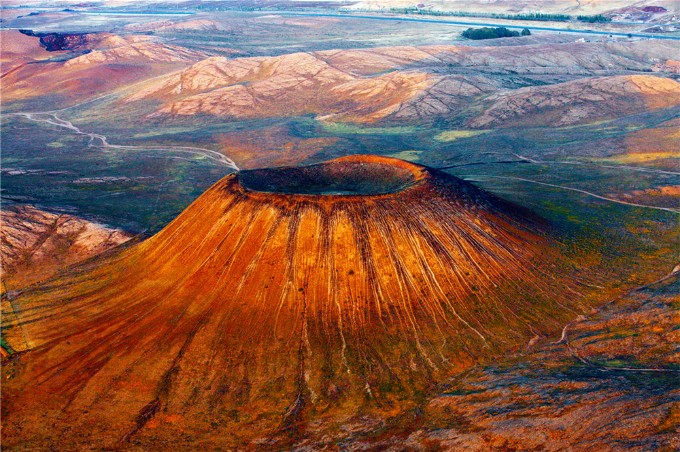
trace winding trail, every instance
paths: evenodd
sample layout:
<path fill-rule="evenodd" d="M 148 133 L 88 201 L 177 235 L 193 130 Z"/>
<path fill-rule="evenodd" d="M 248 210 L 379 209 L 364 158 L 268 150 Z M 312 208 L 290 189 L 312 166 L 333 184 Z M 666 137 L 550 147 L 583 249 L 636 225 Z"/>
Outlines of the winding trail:
<path fill-rule="evenodd" d="M 239 172 L 239 168 L 233 160 L 216 151 L 204 148 L 181 146 L 144 146 L 118 145 L 109 143 L 106 136 L 97 133 L 85 132 L 74 125 L 69 121 L 60 118 L 53 112 L 20 112 L 7 115 L 9 116 L 19 116 L 35 122 L 45 123 L 69 130 L 76 134 L 89 137 L 89 147 L 96 147 L 136 151 L 166 150 L 204 156 L 224 166 Z"/>
<path fill-rule="evenodd" d="M 537 160 L 515 153 L 513 155 L 522 161 L 535 164 L 544 164 L 548 165 L 553 164 L 571 165 L 584 166 L 590 166 L 614 169 L 624 169 L 634 171 L 653 173 L 659 174 L 680 176 L 680 172 L 676 172 L 636 166 L 622 165 L 610 165 L 587 162 L 557 161 L 551 161 Z"/>
<path fill-rule="evenodd" d="M 507 176 L 475 175 L 459 176 L 467 180 L 476 180 L 490 178 L 516 180 L 540 185 L 547 186 L 580 193 L 603 200 L 624 205 L 635 207 L 646 208 L 669 212 L 677 214 L 680 214 L 680 208 L 671 208 L 638 204 L 605 197 L 597 194 L 580 189 L 537 181 L 529 179 L 517 177 Z"/>
<path fill-rule="evenodd" d="M 680 172 L 669 171 L 640 166 L 620 165 L 610 165 L 591 162 L 563 161 L 554 161 L 538 160 L 515 153 L 511 154 L 519 160 L 482 161 L 442 166 L 437 166 L 435 169 L 444 170 L 463 167 L 483 165 L 512 164 L 558 165 L 568 165 L 581 166 L 622 170 L 626 170 L 639 172 L 659 174 L 666 176 L 680 176 Z M 505 156 L 507 154 L 490 152 L 489 154 L 497 154 Z"/>

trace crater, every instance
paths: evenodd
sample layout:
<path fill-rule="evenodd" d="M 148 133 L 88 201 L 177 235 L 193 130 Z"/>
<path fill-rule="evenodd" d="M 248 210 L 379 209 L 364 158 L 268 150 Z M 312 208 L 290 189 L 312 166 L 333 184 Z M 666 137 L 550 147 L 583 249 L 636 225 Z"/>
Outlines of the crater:
<path fill-rule="evenodd" d="M 240 171 L 237 176 L 240 183 L 247 190 L 268 193 L 303 195 L 368 196 L 396 193 L 414 185 L 422 178 L 422 167 L 395 159 L 372 156 L 353 156 L 302 167 L 283 167 Z"/>

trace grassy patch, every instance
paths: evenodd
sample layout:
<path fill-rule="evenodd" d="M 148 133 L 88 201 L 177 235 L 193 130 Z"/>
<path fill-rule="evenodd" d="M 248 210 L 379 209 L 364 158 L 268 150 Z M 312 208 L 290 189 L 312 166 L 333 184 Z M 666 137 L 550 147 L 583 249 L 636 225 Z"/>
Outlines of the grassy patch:
<path fill-rule="evenodd" d="M 340 123 L 321 122 L 324 131 L 333 134 L 343 135 L 347 134 L 356 135 L 398 135 L 415 133 L 416 129 L 414 126 L 379 127 L 365 127 L 360 125 L 347 123 Z"/>
<path fill-rule="evenodd" d="M 14 353 L 16 353 L 15 352 L 11 346 L 6 342 L 4 337 L 0 335 L 0 347 L 1 347 L 10 355 Z"/>
<path fill-rule="evenodd" d="M 192 127 L 175 127 L 173 128 L 162 128 L 149 131 L 141 133 L 134 134 L 131 138 L 147 138 L 174 134 L 192 132 L 196 129 Z"/>
<path fill-rule="evenodd" d="M 680 153 L 672 151 L 668 151 L 666 152 L 634 153 L 630 153 L 622 154 L 606 158 L 599 160 L 606 162 L 611 162 L 624 164 L 633 163 L 641 163 L 658 160 L 667 159 L 680 159 Z"/>
<path fill-rule="evenodd" d="M 419 161 L 419 157 L 423 151 L 413 150 L 406 150 L 388 155 L 391 157 L 410 161 L 415 162 Z"/>
<path fill-rule="evenodd" d="M 490 130 L 448 130 L 450 131 L 445 131 L 435 136 L 435 140 L 442 142 L 450 142 L 455 141 L 459 139 L 468 138 L 483 134 L 490 132 Z"/>

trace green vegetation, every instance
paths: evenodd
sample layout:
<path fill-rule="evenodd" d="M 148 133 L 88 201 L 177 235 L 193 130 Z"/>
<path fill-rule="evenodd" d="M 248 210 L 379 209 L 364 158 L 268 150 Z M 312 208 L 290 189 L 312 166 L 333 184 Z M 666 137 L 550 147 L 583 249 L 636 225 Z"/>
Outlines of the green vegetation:
<path fill-rule="evenodd" d="M 493 13 L 468 12 L 462 11 L 444 11 L 424 9 L 420 9 L 416 7 L 407 7 L 405 8 L 390 8 L 389 12 L 397 14 L 412 14 L 436 16 L 447 16 L 470 17 L 490 18 L 512 20 L 541 21 L 568 21 L 572 19 L 572 16 L 563 14 L 553 14 L 536 12 L 517 14 Z M 367 10 L 364 12 L 375 12 L 375 10 Z"/>
<path fill-rule="evenodd" d="M 462 36 L 468 39 L 477 40 L 493 39 L 507 37 L 516 37 L 520 36 L 520 33 L 516 31 L 511 31 L 504 27 L 493 28 L 487 27 L 480 28 L 469 28 L 462 33 Z"/>
<path fill-rule="evenodd" d="M 381 135 L 395 135 L 410 134 L 414 133 L 416 128 L 413 126 L 378 127 L 365 127 L 350 123 L 338 123 L 321 121 L 320 123 L 324 130 L 329 133 L 341 135 L 345 134 L 360 135 L 374 134 Z"/>
<path fill-rule="evenodd" d="M 8 355 L 11 355 L 15 353 L 15 352 L 11 346 L 6 342 L 4 337 L 0 336 L 0 347 L 6 351 Z"/>
<path fill-rule="evenodd" d="M 388 156 L 414 162 L 418 162 L 421 154 L 423 153 L 423 151 L 417 150 L 407 150 L 391 154 L 388 154 Z"/>
<path fill-rule="evenodd" d="M 429 9 L 424 9 L 413 6 L 411 7 L 394 7 L 387 10 L 378 10 L 369 8 L 365 9 L 340 9 L 339 11 L 343 13 L 362 12 L 366 13 L 387 12 L 395 14 L 410 14 L 443 17 L 441 16 L 464 17 L 485 18 L 509 20 L 554 22 L 566 22 L 574 20 L 590 23 L 598 23 L 611 22 L 611 19 L 601 14 L 593 15 L 579 15 L 575 17 L 567 14 L 545 13 L 540 12 L 520 13 L 516 14 L 500 13 L 469 12 L 465 11 L 445 11 Z"/>
<path fill-rule="evenodd" d="M 435 136 L 435 140 L 442 142 L 451 142 L 459 139 L 473 137 L 482 134 L 490 132 L 490 130 L 451 130 L 442 132 Z"/>
<path fill-rule="evenodd" d="M 531 31 L 527 28 L 524 28 L 521 33 L 521 36 L 529 36 L 531 35 Z"/>
<path fill-rule="evenodd" d="M 611 22 L 612 19 L 603 15 L 599 14 L 597 15 L 581 15 L 577 16 L 577 20 L 582 22 L 595 23 L 600 23 Z"/>

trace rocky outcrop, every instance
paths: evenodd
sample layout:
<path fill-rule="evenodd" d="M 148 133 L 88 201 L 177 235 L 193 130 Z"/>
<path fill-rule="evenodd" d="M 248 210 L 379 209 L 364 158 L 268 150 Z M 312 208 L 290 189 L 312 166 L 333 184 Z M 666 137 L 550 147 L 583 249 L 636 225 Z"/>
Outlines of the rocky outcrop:
<path fill-rule="evenodd" d="M 127 102 L 153 100 L 162 103 L 155 116 L 188 116 L 200 114 L 238 118 L 253 118 L 315 114 L 323 119 L 369 123 L 385 120 L 426 120 L 457 113 L 494 91 L 532 84 L 528 80 L 533 77 L 542 81 L 527 96 L 547 99 L 558 93 L 562 97 L 553 101 L 565 104 L 582 96 L 581 106 L 591 102 L 587 108 L 598 110 L 590 100 L 603 96 L 612 99 L 635 94 L 635 89 L 618 89 L 616 80 L 544 86 L 544 79 L 571 79 L 617 69 L 650 71 L 654 60 L 680 57 L 677 47 L 663 42 L 627 43 L 605 43 L 572 42 L 529 45 L 476 47 L 454 46 L 402 47 L 294 53 L 275 57 L 237 58 L 211 57 L 182 71 L 150 83 L 127 98 Z M 663 103 L 661 92 L 672 91 L 667 81 L 650 80 L 660 84 L 658 96 L 651 85 L 641 89 L 648 100 L 656 99 Z M 580 117 L 597 116 L 597 112 L 579 112 L 575 110 L 564 120 L 566 124 L 578 122 Z M 634 77 L 629 79 L 633 85 L 646 84 L 644 77 Z M 507 96 L 521 98 L 524 91 L 508 91 Z M 592 91 L 591 99 L 580 90 Z M 479 119 L 479 123 L 490 123 L 494 120 Z M 591 83 L 593 88 L 583 88 Z"/>
<path fill-rule="evenodd" d="M 48 33 L 34 32 L 31 30 L 18 30 L 27 36 L 38 37 L 41 45 L 48 51 L 73 50 L 83 48 L 94 39 L 96 39 L 96 35 L 85 33 Z"/>
<path fill-rule="evenodd" d="M 3 75 L 3 102 L 36 100 L 36 109 L 45 109 L 45 99 L 61 106 L 72 99 L 83 101 L 83 97 L 95 93 L 101 94 L 147 78 L 174 71 L 206 57 L 203 53 L 170 44 L 165 44 L 154 38 L 146 36 L 120 36 L 106 33 L 106 34 L 91 35 L 84 51 L 65 53 L 72 57 L 65 61 L 51 61 L 38 64 L 19 64 L 11 71 Z"/>
<path fill-rule="evenodd" d="M 6 289 L 15 290 L 51 276 L 70 265 L 97 255 L 129 240 L 132 236 L 122 231 L 97 224 L 72 215 L 51 213 L 28 205 L 10 205 L 3 207 L 0 217 L 2 222 L 0 229 L 0 249 L 2 260 L 2 276 Z"/>
<path fill-rule="evenodd" d="M 137 61 L 149 63 L 161 63 L 192 62 L 206 55 L 191 51 L 181 47 L 153 41 L 147 37 L 131 36 L 121 37 L 114 34 L 101 40 L 97 49 L 71 59 L 64 64 L 67 69 L 76 66 L 129 63 Z"/>
<path fill-rule="evenodd" d="M 547 86 L 524 88 L 490 96 L 486 101 L 488 105 L 482 114 L 469 122 L 470 126 L 478 128 L 530 126 L 562 126 L 615 118 L 648 110 L 672 107 L 680 104 L 680 84 L 673 79 L 650 76 L 615 76 L 580 80 Z"/>
<path fill-rule="evenodd" d="M 680 74 L 680 61 L 672 60 L 668 60 L 664 63 L 659 63 L 652 67 L 652 71 L 657 72 L 666 72 L 676 74 Z"/>
<path fill-rule="evenodd" d="M 277 57 L 266 57 L 229 59 L 222 57 L 209 58 L 143 89 L 127 98 L 128 102 L 150 99 L 164 100 L 164 106 L 156 113 L 160 115 L 185 115 L 207 114 L 222 116 L 252 118 L 274 116 L 294 116 L 312 114 L 360 122 L 373 122 L 395 113 L 401 104 L 409 100 L 432 84 L 432 78 L 426 74 L 414 71 L 392 72 L 371 77 L 360 77 L 336 67 L 316 55 L 305 53 L 296 53 Z"/>
<path fill-rule="evenodd" d="M 622 8 L 612 10 L 608 12 L 607 16 L 611 17 L 614 21 L 629 22 L 657 23 L 661 24 L 668 23 L 672 23 L 676 21 L 676 15 L 678 11 L 678 5 L 669 2 L 667 5 L 671 10 L 665 7 L 657 5 L 627 5 Z"/>

